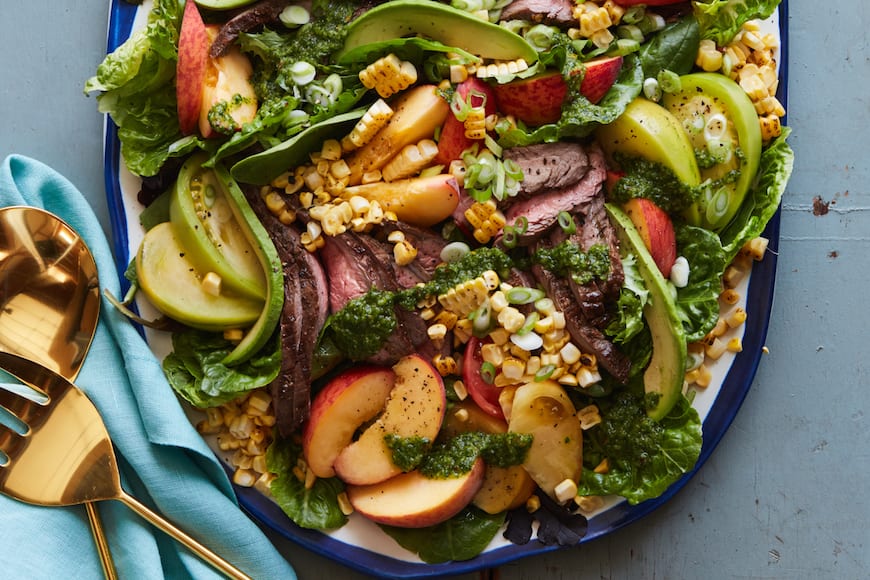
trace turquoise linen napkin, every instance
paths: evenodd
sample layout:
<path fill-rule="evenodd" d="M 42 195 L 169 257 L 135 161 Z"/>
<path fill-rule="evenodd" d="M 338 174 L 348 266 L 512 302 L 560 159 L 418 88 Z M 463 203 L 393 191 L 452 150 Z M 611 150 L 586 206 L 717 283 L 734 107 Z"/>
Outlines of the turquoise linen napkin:
<path fill-rule="evenodd" d="M 160 364 L 133 326 L 104 299 L 97 334 L 76 382 L 89 396 L 100 410 L 116 448 L 125 490 L 256 579 L 266 578 L 295 579 L 294 571 L 255 524 L 239 508 L 227 476 L 211 451 L 191 426 L 163 374 Z M 7 578 L 101 578 L 102 572 L 83 506 L 43 507 L 28 505 L 0 495 L 0 575 Z M 27 205 L 41 207 L 58 215 L 82 236 L 94 254 L 102 287 L 120 297 L 119 277 L 106 238 L 97 219 L 84 197 L 70 182 L 46 165 L 23 156 L 11 155 L 0 168 L 0 206 Z M 149 525 L 117 500 L 98 503 L 119 578 L 220 578 L 212 568 L 168 536 Z"/>

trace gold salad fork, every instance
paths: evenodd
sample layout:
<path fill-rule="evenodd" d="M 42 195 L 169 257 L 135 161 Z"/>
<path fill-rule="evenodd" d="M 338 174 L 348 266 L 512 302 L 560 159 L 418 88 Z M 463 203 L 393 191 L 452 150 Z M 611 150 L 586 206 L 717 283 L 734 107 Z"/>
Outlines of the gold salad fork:
<path fill-rule="evenodd" d="M 0 389 L 0 413 L 7 419 L 0 422 L 0 492 L 26 503 L 50 506 L 64 506 L 109 499 L 119 500 L 150 523 L 179 541 L 200 557 L 230 578 L 249 579 L 246 574 L 138 501 L 123 490 L 111 440 L 99 412 L 87 396 L 71 382 L 48 368 L 13 354 L 0 352 L 0 367 L 26 385 L 14 390 Z"/>

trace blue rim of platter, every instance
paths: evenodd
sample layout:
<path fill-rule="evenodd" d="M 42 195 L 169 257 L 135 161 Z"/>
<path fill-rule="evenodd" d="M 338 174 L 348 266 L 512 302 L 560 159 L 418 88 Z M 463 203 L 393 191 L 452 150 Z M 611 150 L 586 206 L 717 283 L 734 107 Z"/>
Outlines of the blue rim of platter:
<path fill-rule="evenodd" d="M 669 501 L 697 472 L 709 457 L 733 421 L 753 382 L 765 343 L 774 295 L 781 211 L 777 210 L 763 234 L 769 241 L 769 250 L 763 260 L 753 265 L 747 296 L 747 319 L 743 341 L 743 350 L 736 357 L 724 380 L 713 407 L 703 422 L 703 446 L 695 467 L 658 497 L 633 506 L 622 502 L 589 519 L 588 530 L 581 543 L 585 543 L 613 532 L 638 520 Z M 318 531 L 301 528 L 292 523 L 276 504 L 253 489 L 234 486 L 240 506 L 254 518 L 288 539 L 313 552 L 364 573 L 396 578 L 421 578 L 466 573 L 499 566 L 527 556 L 547 553 L 561 548 L 533 541 L 523 545 L 509 545 L 486 552 L 470 560 L 433 564 L 410 562 L 393 558 L 342 542 Z M 115 261 L 119 272 L 125 272 L 129 259 L 129 244 L 122 189 L 119 178 L 121 154 L 116 125 L 107 117 L 104 151 L 104 173 L 114 244 Z M 111 52 L 129 37 L 138 7 L 123 0 L 112 0 L 106 51 Z M 780 56 L 780 80 L 777 96 L 787 111 L 788 57 L 788 0 L 783 0 L 779 6 Z"/>

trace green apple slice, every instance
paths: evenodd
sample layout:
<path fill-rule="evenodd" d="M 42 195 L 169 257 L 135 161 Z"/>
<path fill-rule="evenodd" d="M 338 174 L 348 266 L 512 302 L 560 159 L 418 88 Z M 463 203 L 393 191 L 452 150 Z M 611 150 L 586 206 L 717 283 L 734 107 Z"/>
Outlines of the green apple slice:
<path fill-rule="evenodd" d="M 189 259 L 202 272 L 213 271 L 221 277 L 224 285 L 242 295 L 261 300 L 266 299 L 267 289 L 263 267 L 245 230 L 247 225 L 238 219 L 236 205 L 229 197 L 227 188 L 217 177 L 213 170 L 202 166 L 207 157 L 203 154 L 198 154 L 187 160 L 182 167 L 171 196 L 170 217 L 181 245 L 189 255 Z"/>
<path fill-rule="evenodd" d="M 684 185 L 695 188 L 700 184 L 700 175 L 691 143 L 681 124 L 674 115 L 660 105 L 643 97 L 636 97 L 626 108 L 622 115 L 613 122 L 598 129 L 596 134 L 597 139 L 608 158 L 612 163 L 614 155 L 618 153 L 631 157 L 636 157 L 660 164 L 669 169 Z"/>
<path fill-rule="evenodd" d="M 687 212 L 686 217 L 689 222 L 715 231 L 722 229 L 729 223 L 741 205 L 754 179 L 759 166 L 762 144 L 760 128 L 755 108 L 743 89 L 735 82 L 721 74 L 695 73 L 681 77 L 680 91 L 663 95 L 662 104 L 679 120 L 690 140 L 694 150 L 711 161 L 700 169 L 702 197 Z"/>
<path fill-rule="evenodd" d="M 644 387 L 648 397 L 647 414 L 651 419 L 660 420 L 667 416 L 678 400 L 683 388 L 687 355 L 686 341 L 682 323 L 679 318 L 674 300 L 665 280 L 629 217 L 617 207 L 607 203 L 606 209 L 616 230 L 621 246 L 636 256 L 639 271 L 650 294 L 650 299 L 642 312 L 651 332 L 653 345 L 651 361 L 644 373 Z"/>
<path fill-rule="evenodd" d="M 136 266 L 140 288 L 156 308 L 168 316 L 193 328 L 209 331 L 222 331 L 227 329 L 248 327 L 258 319 L 263 309 L 263 301 L 222 293 L 214 295 L 204 290 L 202 282 L 205 273 L 197 269 L 181 245 L 171 223 L 164 222 L 147 231 L 136 257 Z"/>

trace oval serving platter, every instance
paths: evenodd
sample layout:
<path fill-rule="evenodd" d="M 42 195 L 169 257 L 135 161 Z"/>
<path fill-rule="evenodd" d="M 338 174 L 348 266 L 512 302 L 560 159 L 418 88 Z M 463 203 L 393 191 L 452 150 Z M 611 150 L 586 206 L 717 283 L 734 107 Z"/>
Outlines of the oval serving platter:
<path fill-rule="evenodd" d="M 581 543 L 593 540 L 635 522 L 670 500 L 692 477 L 709 457 L 734 419 L 753 382 L 765 343 L 774 294 L 781 213 L 777 212 L 769 223 L 763 235 L 769 240 L 769 251 L 764 260 L 754 263 L 751 275 L 744 280 L 738 290 L 744 297 L 748 318 L 742 330 L 743 351 L 737 354 L 728 353 L 713 365 L 713 382 L 707 389 L 697 392 L 693 404 L 703 420 L 703 444 L 699 459 L 694 468 L 658 497 L 632 506 L 616 497 L 606 502 L 602 509 L 589 517 L 588 530 Z M 301 528 L 292 523 L 275 503 L 254 489 L 234 486 L 240 505 L 254 518 L 279 534 L 314 552 L 365 573 L 398 578 L 419 578 L 465 573 L 498 566 L 517 559 L 558 549 L 535 541 L 522 545 L 511 544 L 498 535 L 484 552 L 471 560 L 428 565 L 400 547 L 373 524 L 358 517 L 342 529 L 329 533 Z M 128 171 L 122 162 L 116 126 L 107 117 L 104 150 L 104 168 L 116 263 L 119 273 L 124 271 L 144 235 L 137 217 L 141 208 L 136 199 L 140 180 Z M 132 30 L 144 24 L 151 2 L 136 5 L 120 0 L 111 0 L 106 51 L 111 52 L 128 38 Z M 780 35 L 778 98 L 787 110 L 788 16 L 788 0 L 783 0 L 768 25 Z M 146 331 L 146 337 L 155 353 L 161 359 L 169 351 L 169 339 Z"/>

